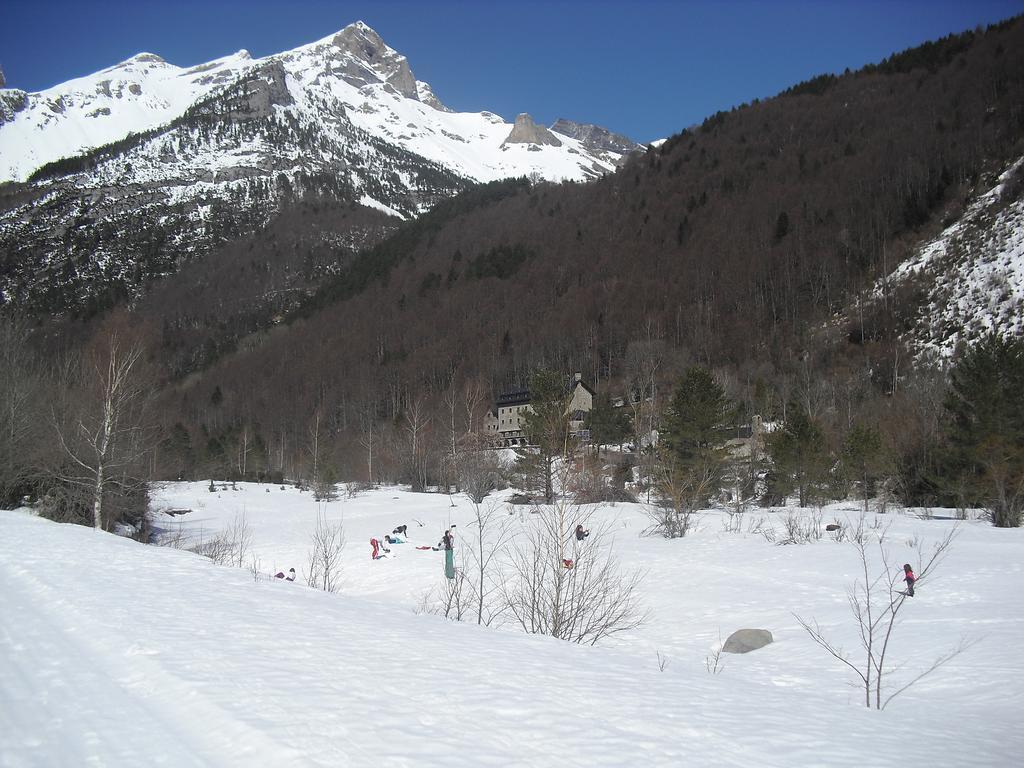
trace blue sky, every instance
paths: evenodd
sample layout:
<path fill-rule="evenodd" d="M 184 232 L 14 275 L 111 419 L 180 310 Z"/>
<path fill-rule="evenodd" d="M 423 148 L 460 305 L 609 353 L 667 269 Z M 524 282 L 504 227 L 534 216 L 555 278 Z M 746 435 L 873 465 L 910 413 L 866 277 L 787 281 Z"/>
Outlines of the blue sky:
<path fill-rule="evenodd" d="M 416 78 L 429 82 L 443 101 L 459 111 L 491 110 L 510 120 L 521 111 L 548 125 L 559 117 L 599 124 L 642 141 L 668 136 L 719 110 L 769 95 L 816 74 L 853 69 L 922 42 L 1024 12 L 1024 0 L 860 0 L 763 0 L 587 2 L 377 0 L 373 2 L 310 0 L 180 0 L 171 3 L 154 0 L 4 0 L 0 20 L 0 62 L 9 86 L 34 91 L 105 68 L 141 51 L 153 52 L 182 67 L 197 64 L 244 48 L 258 58 L 322 38 L 360 18 L 378 31 L 389 45 L 407 56 Z"/>

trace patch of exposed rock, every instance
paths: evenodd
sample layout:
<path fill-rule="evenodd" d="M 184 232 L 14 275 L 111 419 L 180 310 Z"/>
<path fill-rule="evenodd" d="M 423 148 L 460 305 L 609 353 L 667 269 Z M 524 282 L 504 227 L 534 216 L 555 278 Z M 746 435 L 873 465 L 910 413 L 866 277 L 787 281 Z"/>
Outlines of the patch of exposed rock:
<path fill-rule="evenodd" d="M 644 149 L 641 145 L 623 135 L 614 133 L 600 126 L 589 124 L 581 124 L 560 118 L 551 127 L 551 131 L 578 140 L 589 150 L 597 152 L 612 152 L 624 154 Z"/>
<path fill-rule="evenodd" d="M 546 128 L 535 123 L 529 114 L 522 113 L 516 117 L 512 131 L 502 144 L 502 146 L 510 144 L 529 144 L 538 145 L 561 146 L 562 142 L 557 138 Z"/>
<path fill-rule="evenodd" d="M 274 105 L 287 106 L 294 102 L 286 83 L 286 72 L 280 61 L 270 61 L 255 71 L 245 83 L 240 93 L 229 100 L 228 107 L 228 118 L 236 120 L 243 120 L 268 117 L 272 114 Z"/>
<path fill-rule="evenodd" d="M 16 113 L 26 108 L 28 101 L 28 96 L 26 92 L 19 90 L 11 89 L 0 93 L 0 125 L 13 120 Z"/>
<path fill-rule="evenodd" d="M 342 53 L 332 63 L 331 71 L 357 87 L 382 81 L 407 98 L 419 100 L 417 84 L 406 58 L 387 46 L 376 32 L 360 21 L 343 29 L 331 41 Z"/>
<path fill-rule="evenodd" d="M 446 112 L 454 111 L 442 103 L 433 91 L 429 84 L 421 81 L 416 81 L 418 93 L 419 101 L 439 111 Z"/>

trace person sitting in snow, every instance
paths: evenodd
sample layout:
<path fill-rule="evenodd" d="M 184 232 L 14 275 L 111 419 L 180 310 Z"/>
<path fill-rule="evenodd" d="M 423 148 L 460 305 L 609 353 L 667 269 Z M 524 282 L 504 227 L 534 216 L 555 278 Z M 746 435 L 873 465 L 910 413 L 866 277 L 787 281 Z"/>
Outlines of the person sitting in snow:
<path fill-rule="evenodd" d="M 584 530 L 583 525 L 578 523 L 575 530 L 575 534 L 577 541 L 582 542 L 585 538 L 589 536 L 590 532 L 589 530 Z"/>
<path fill-rule="evenodd" d="M 284 572 L 279 572 L 275 574 L 275 578 L 280 579 L 291 582 L 295 580 L 296 573 L 294 568 L 290 568 L 287 577 Z"/>
<path fill-rule="evenodd" d="M 904 573 L 904 580 L 907 586 L 905 594 L 910 597 L 914 597 L 914 585 L 916 581 L 916 577 L 912 570 L 910 563 L 903 565 Z"/>

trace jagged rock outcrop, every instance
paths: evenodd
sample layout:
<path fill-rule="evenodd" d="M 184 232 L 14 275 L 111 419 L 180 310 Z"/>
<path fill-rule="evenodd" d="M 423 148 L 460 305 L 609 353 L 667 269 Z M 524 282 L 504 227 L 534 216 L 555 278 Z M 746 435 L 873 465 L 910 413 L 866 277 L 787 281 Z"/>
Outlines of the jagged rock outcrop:
<path fill-rule="evenodd" d="M 417 84 L 406 58 L 387 46 L 375 31 L 360 21 L 345 28 L 332 39 L 332 43 L 340 50 L 340 55 L 336 61 L 338 67 L 332 71 L 351 84 L 359 86 L 382 80 L 406 98 L 419 99 Z"/>
<path fill-rule="evenodd" d="M 416 84 L 418 92 L 419 101 L 439 111 L 450 113 L 454 111 L 440 101 L 429 84 L 418 80 Z"/>
<path fill-rule="evenodd" d="M 0 68 L 0 88 L 4 88 L 6 86 L 6 82 L 4 74 L 2 68 Z"/>
<path fill-rule="evenodd" d="M 12 89 L 0 92 L 0 126 L 5 123 L 14 119 L 16 113 L 24 109 L 28 102 L 27 92 Z"/>
<path fill-rule="evenodd" d="M 522 113 L 517 116 L 512 130 L 501 146 L 519 143 L 525 144 L 544 145 L 558 147 L 562 146 L 562 141 L 556 137 L 546 128 L 535 123 L 530 115 L 526 113 Z"/>
<path fill-rule="evenodd" d="M 550 128 L 552 132 L 578 140 L 588 149 L 599 152 L 613 152 L 625 154 L 643 149 L 643 146 L 623 135 L 611 132 L 607 129 L 597 125 L 577 123 L 560 117 Z"/>
<path fill-rule="evenodd" d="M 286 72 L 280 61 L 270 61 L 253 72 L 242 87 L 235 89 L 238 93 L 230 102 L 227 118 L 236 121 L 271 117 L 274 106 L 287 106 L 295 102 L 286 84 Z"/>

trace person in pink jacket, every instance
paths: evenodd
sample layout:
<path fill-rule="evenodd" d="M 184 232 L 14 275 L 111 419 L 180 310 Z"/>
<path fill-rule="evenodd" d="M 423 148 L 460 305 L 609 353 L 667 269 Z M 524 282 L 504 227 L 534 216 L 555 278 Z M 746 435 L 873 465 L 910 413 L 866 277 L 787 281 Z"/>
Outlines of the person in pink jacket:
<path fill-rule="evenodd" d="M 907 586 L 905 594 L 910 597 L 914 597 L 914 585 L 916 581 L 916 577 L 909 563 L 903 565 L 904 573 L 904 580 Z"/>

